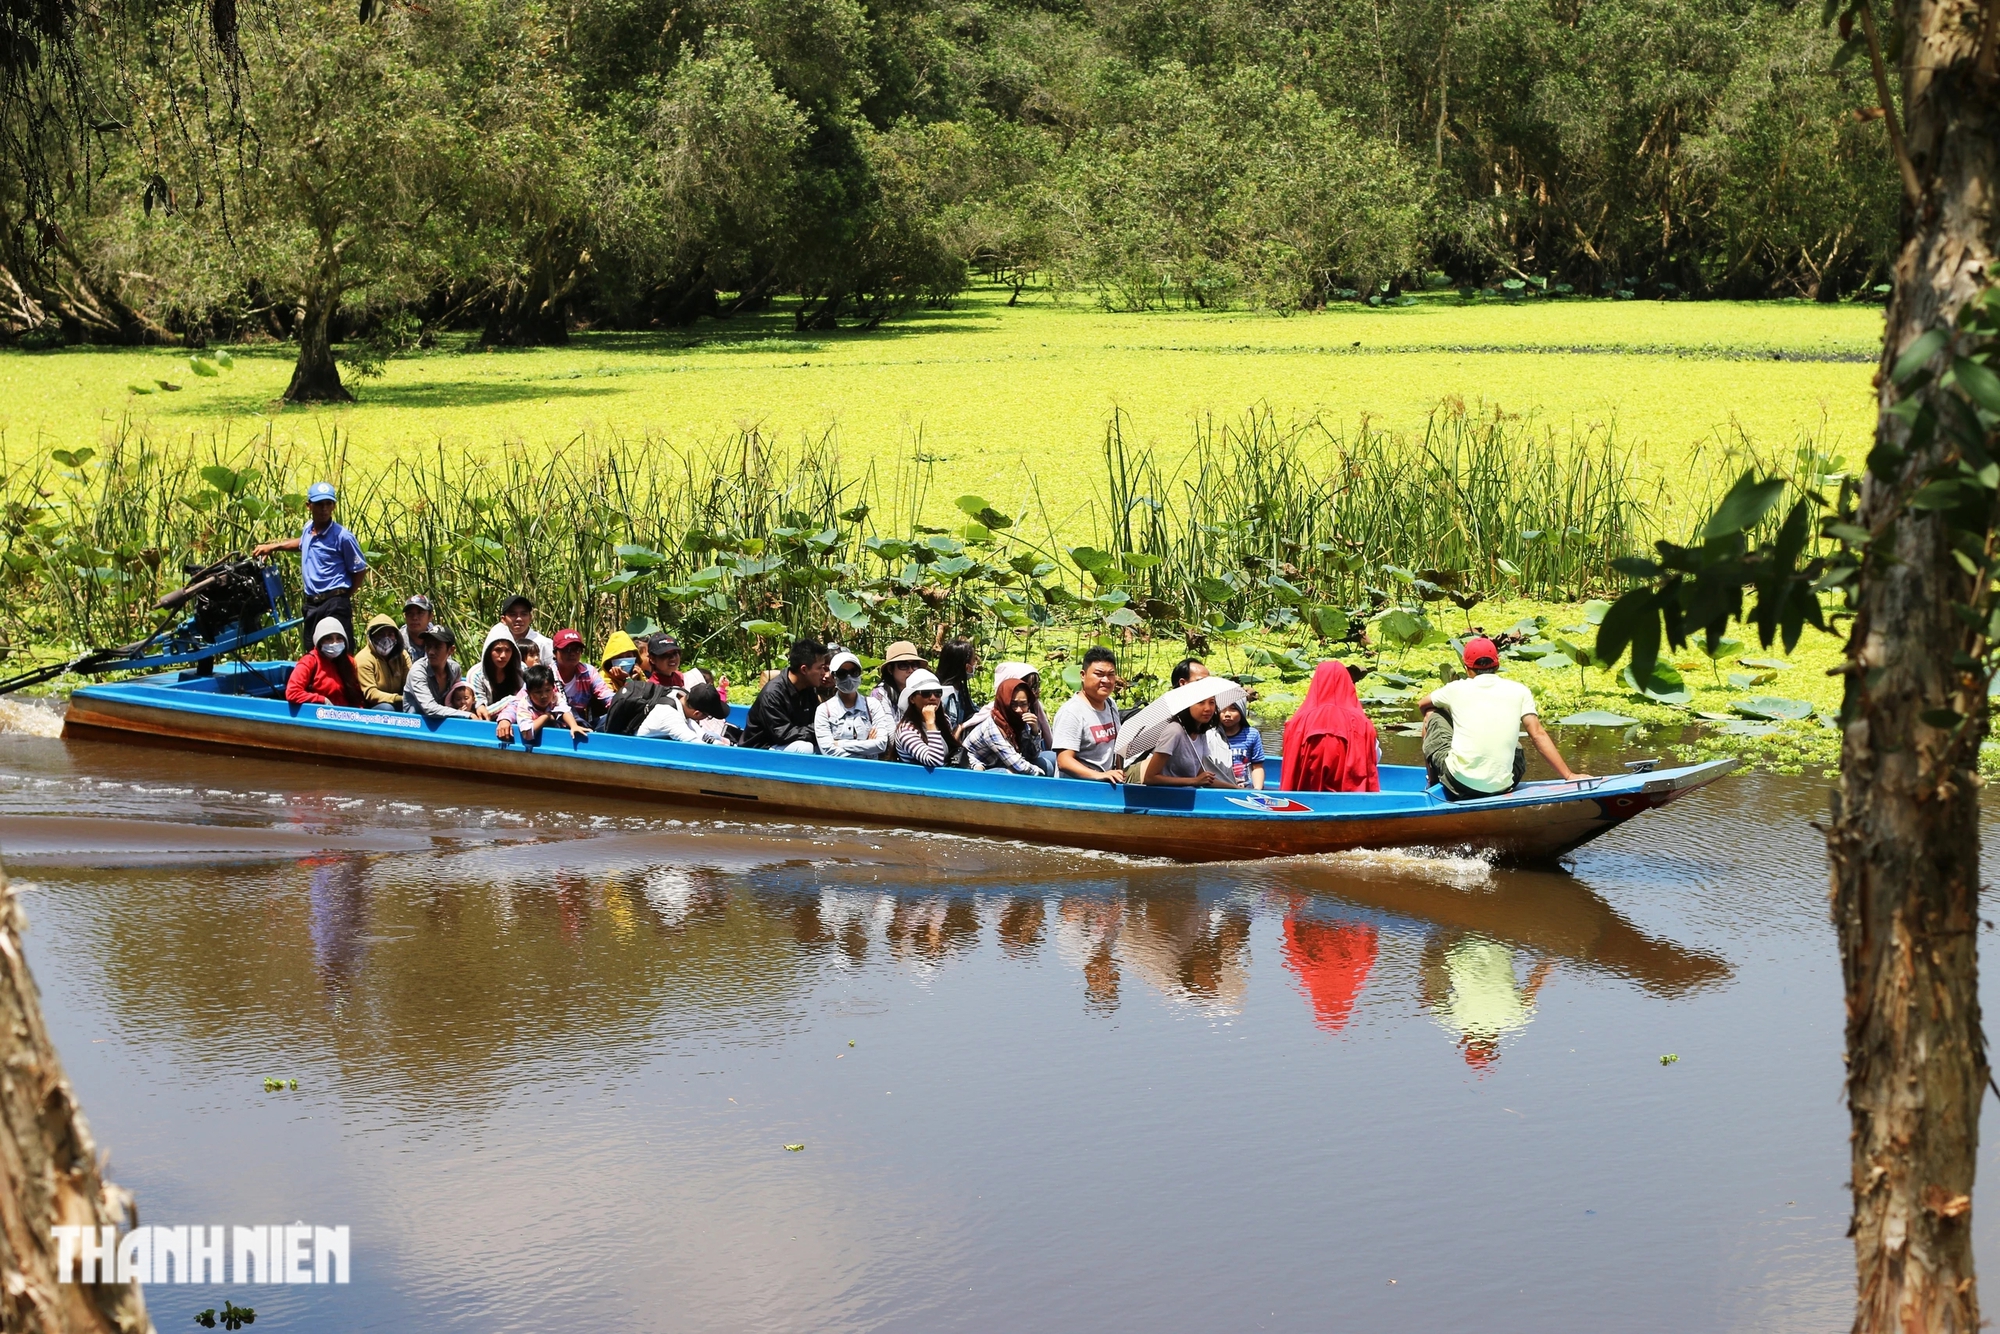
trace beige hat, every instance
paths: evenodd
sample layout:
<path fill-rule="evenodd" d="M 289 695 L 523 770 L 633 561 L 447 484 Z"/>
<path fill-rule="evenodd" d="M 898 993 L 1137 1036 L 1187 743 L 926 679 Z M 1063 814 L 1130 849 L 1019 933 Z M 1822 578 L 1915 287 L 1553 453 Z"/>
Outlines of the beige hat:
<path fill-rule="evenodd" d="M 888 646 L 882 663 L 884 667 L 906 664 L 914 664 L 920 666 L 928 666 L 928 661 L 910 641 L 895 641 Z"/>

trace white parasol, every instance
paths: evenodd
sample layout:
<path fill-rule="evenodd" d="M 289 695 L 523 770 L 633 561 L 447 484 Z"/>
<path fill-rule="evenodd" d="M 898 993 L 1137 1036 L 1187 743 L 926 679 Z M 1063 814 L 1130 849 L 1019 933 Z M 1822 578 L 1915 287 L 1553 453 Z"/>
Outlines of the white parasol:
<path fill-rule="evenodd" d="M 1170 690 L 1138 711 L 1121 725 L 1115 751 L 1119 759 L 1125 762 L 1158 749 L 1172 737 L 1170 729 L 1178 727 L 1177 715 L 1197 702 L 1214 699 L 1219 710 L 1233 703 L 1244 709 L 1247 717 L 1247 695 L 1240 685 L 1226 678 L 1209 676 Z"/>

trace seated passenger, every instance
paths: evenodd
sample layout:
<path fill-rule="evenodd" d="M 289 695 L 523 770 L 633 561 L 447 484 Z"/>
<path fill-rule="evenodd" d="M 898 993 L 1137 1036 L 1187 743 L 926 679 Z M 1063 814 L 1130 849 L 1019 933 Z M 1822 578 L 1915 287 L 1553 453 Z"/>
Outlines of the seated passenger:
<path fill-rule="evenodd" d="M 576 739 L 587 739 L 589 733 L 581 726 L 558 688 L 554 671 L 546 666 L 536 665 L 525 669 L 523 689 L 505 701 L 495 712 L 497 737 L 503 744 L 512 741 L 517 731 L 524 746 L 538 743 L 546 725 L 552 721 L 566 728 Z"/>
<path fill-rule="evenodd" d="M 895 641 L 888 646 L 881 666 L 879 683 L 871 692 L 869 698 L 878 715 L 894 721 L 898 714 L 898 705 L 908 676 L 917 669 L 927 667 L 928 663 L 910 641 Z"/>
<path fill-rule="evenodd" d="M 586 725 L 591 726 L 608 710 L 615 693 L 595 667 L 583 661 L 584 646 L 582 638 L 576 630 L 565 628 L 554 636 L 556 670 L 564 695 L 572 710 Z"/>
<path fill-rule="evenodd" d="M 321 619 L 315 628 L 314 647 L 300 659 L 289 676 L 286 689 L 286 701 L 295 704 L 336 704 L 363 708 L 363 697 L 354 665 L 349 656 L 345 629 L 336 617 L 329 616 Z"/>
<path fill-rule="evenodd" d="M 962 757 L 963 750 L 944 715 L 943 704 L 944 686 L 932 672 L 920 668 L 911 672 L 905 682 L 899 719 L 893 737 L 896 759 L 921 764 L 929 771 Z"/>
<path fill-rule="evenodd" d="M 420 645 L 423 655 L 410 669 L 404 690 L 406 709 L 428 718 L 475 717 L 476 700 L 453 656 L 457 639 L 449 628 L 432 623 L 420 636 Z M 462 687 L 466 701 L 463 705 L 452 703 Z"/>
<path fill-rule="evenodd" d="M 1379 792 L 1379 741 L 1376 728 L 1361 706 L 1355 690 L 1354 677 L 1341 662 L 1329 661 L 1318 664 L 1304 701 L 1284 726 L 1281 789 L 1293 791 Z"/>
<path fill-rule="evenodd" d="M 526 593 L 516 593 L 504 604 L 501 611 L 501 624 L 507 626 L 518 647 L 525 649 L 526 644 L 533 643 L 539 651 L 539 661 L 546 665 L 552 665 L 553 643 L 543 634 L 533 628 L 534 603 Z"/>
<path fill-rule="evenodd" d="M 815 742 L 819 753 L 853 758 L 880 759 L 887 747 L 892 726 L 889 718 L 876 712 L 871 699 L 860 695 L 861 669 L 857 655 L 842 649 L 831 656 L 830 669 L 834 693 L 819 705 L 814 716 Z"/>
<path fill-rule="evenodd" d="M 1030 776 L 1055 776 L 1055 757 L 1043 732 L 1034 695 L 1025 682 L 1033 670 L 1027 663 L 1002 662 L 994 670 L 994 703 L 974 717 L 963 738 L 968 767 L 976 771 L 999 769 Z"/>
<path fill-rule="evenodd" d="M 1229 749 L 1232 771 L 1238 785 L 1260 790 L 1265 786 L 1265 757 L 1260 731 L 1249 724 L 1244 708 L 1233 702 L 1222 707 L 1218 730 Z"/>
<path fill-rule="evenodd" d="M 944 688 L 944 714 L 955 735 L 963 739 L 967 723 L 976 721 L 977 710 L 970 689 L 970 679 L 979 667 L 980 661 L 976 646 L 969 640 L 955 640 L 940 643 L 937 674 Z"/>
<path fill-rule="evenodd" d="M 1125 782 L 1125 772 L 1116 765 L 1115 753 L 1120 719 L 1113 695 L 1117 678 L 1116 656 L 1109 649 L 1095 645 L 1085 651 L 1081 665 L 1081 688 L 1056 714 L 1052 741 L 1057 753 L 1059 775 L 1118 784 Z"/>
<path fill-rule="evenodd" d="M 789 652 L 787 670 L 773 675 L 763 686 L 749 712 L 742 745 L 749 747 L 808 754 L 815 752 L 814 718 L 818 705 L 818 690 L 828 672 L 828 650 L 820 641 L 807 637 L 794 642 Z"/>
<path fill-rule="evenodd" d="M 622 689 L 626 681 L 639 674 L 638 663 L 639 648 L 631 635 L 621 630 L 613 633 L 608 637 L 600 657 L 599 668 L 614 693 Z"/>
<path fill-rule="evenodd" d="M 728 706 L 720 698 L 714 687 L 704 682 L 684 692 L 672 691 L 648 713 L 635 735 L 644 738 L 659 738 L 698 744 L 731 744 L 724 730 L 711 730 L 706 724 L 718 720 L 726 724 Z"/>
<path fill-rule="evenodd" d="M 1219 771 L 1210 755 L 1209 736 L 1218 727 L 1219 707 L 1214 698 L 1196 700 L 1177 714 L 1167 739 L 1155 748 L 1144 761 L 1141 781 L 1148 786 L 1211 787 L 1238 787 L 1239 783 L 1225 771 Z"/>
<path fill-rule="evenodd" d="M 1478 637 L 1466 642 L 1462 658 L 1473 675 L 1442 685 L 1418 702 L 1425 719 L 1422 745 L 1431 780 L 1442 785 L 1449 800 L 1465 800 L 1508 793 L 1525 778 L 1526 758 L 1517 738 L 1524 729 L 1539 752 L 1565 782 L 1589 777 L 1570 770 L 1540 721 L 1532 693 L 1521 684 L 1498 675 L 1499 651 L 1490 638 Z"/>
<path fill-rule="evenodd" d="M 368 707 L 402 710 L 405 685 L 411 668 L 410 655 L 405 651 L 400 628 L 387 615 L 376 615 L 367 624 L 367 647 L 355 655 L 354 662 L 364 699 Z"/>
<path fill-rule="evenodd" d="M 493 626 L 482 645 L 481 661 L 466 677 L 473 687 L 479 717 L 490 720 L 495 717 L 499 707 L 523 688 L 523 675 L 516 642 L 505 623 Z"/>
<path fill-rule="evenodd" d="M 407 598 L 403 606 L 404 623 L 400 635 L 405 649 L 410 655 L 413 662 L 423 654 L 422 637 L 433 622 L 433 603 L 427 595 L 416 593 Z"/>

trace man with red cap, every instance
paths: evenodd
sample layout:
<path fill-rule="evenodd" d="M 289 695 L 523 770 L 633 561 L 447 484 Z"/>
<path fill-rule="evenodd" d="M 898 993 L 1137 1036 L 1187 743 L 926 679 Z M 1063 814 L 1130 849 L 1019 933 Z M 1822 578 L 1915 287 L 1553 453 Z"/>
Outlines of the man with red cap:
<path fill-rule="evenodd" d="M 584 660 L 584 643 L 579 633 L 571 627 L 558 631 L 553 640 L 555 667 L 562 692 L 574 713 L 588 725 L 593 725 L 610 707 L 615 694 L 598 669 Z"/>
<path fill-rule="evenodd" d="M 1449 800 L 1467 800 L 1507 793 L 1524 780 L 1527 760 L 1518 740 L 1523 729 L 1540 753 L 1565 781 L 1588 777 L 1570 770 L 1540 721 L 1534 697 L 1524 685 L 1498 675 L 1499 650 L 1492 640 L 1481 635 L 1464 643 L 1463 660 L 1472 675 L 1444 684 L 1418 702 L 1424 717 L 1422 745 L 1431 780 L 1441 784 Z"/>

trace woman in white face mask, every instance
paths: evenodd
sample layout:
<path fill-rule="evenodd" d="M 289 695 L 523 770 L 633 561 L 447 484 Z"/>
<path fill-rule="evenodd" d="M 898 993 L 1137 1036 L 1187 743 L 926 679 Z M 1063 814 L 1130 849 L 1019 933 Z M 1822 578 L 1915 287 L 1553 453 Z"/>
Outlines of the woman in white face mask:
<path fill-rule="evenodd" d="M 404 650 L 400 627 L 386 615 L 377 615 L 367 625 L 367 647 L 355 655 L 355 663 L 365 703 L 372 708 L 401 710 L 404 706 L 403 695 L 412 664 L 409 654 Z"/>
<path fill-rule="evenodd" d="M 366 707 L 355 665 L 349 655 L 345 629 L 336 617 L 324 617 L 315 628 L 314 648 L 303 656 L 293 670 L 287 683 L 286 700 L 293 704 L 332 704 L 353 707 Z"/>

